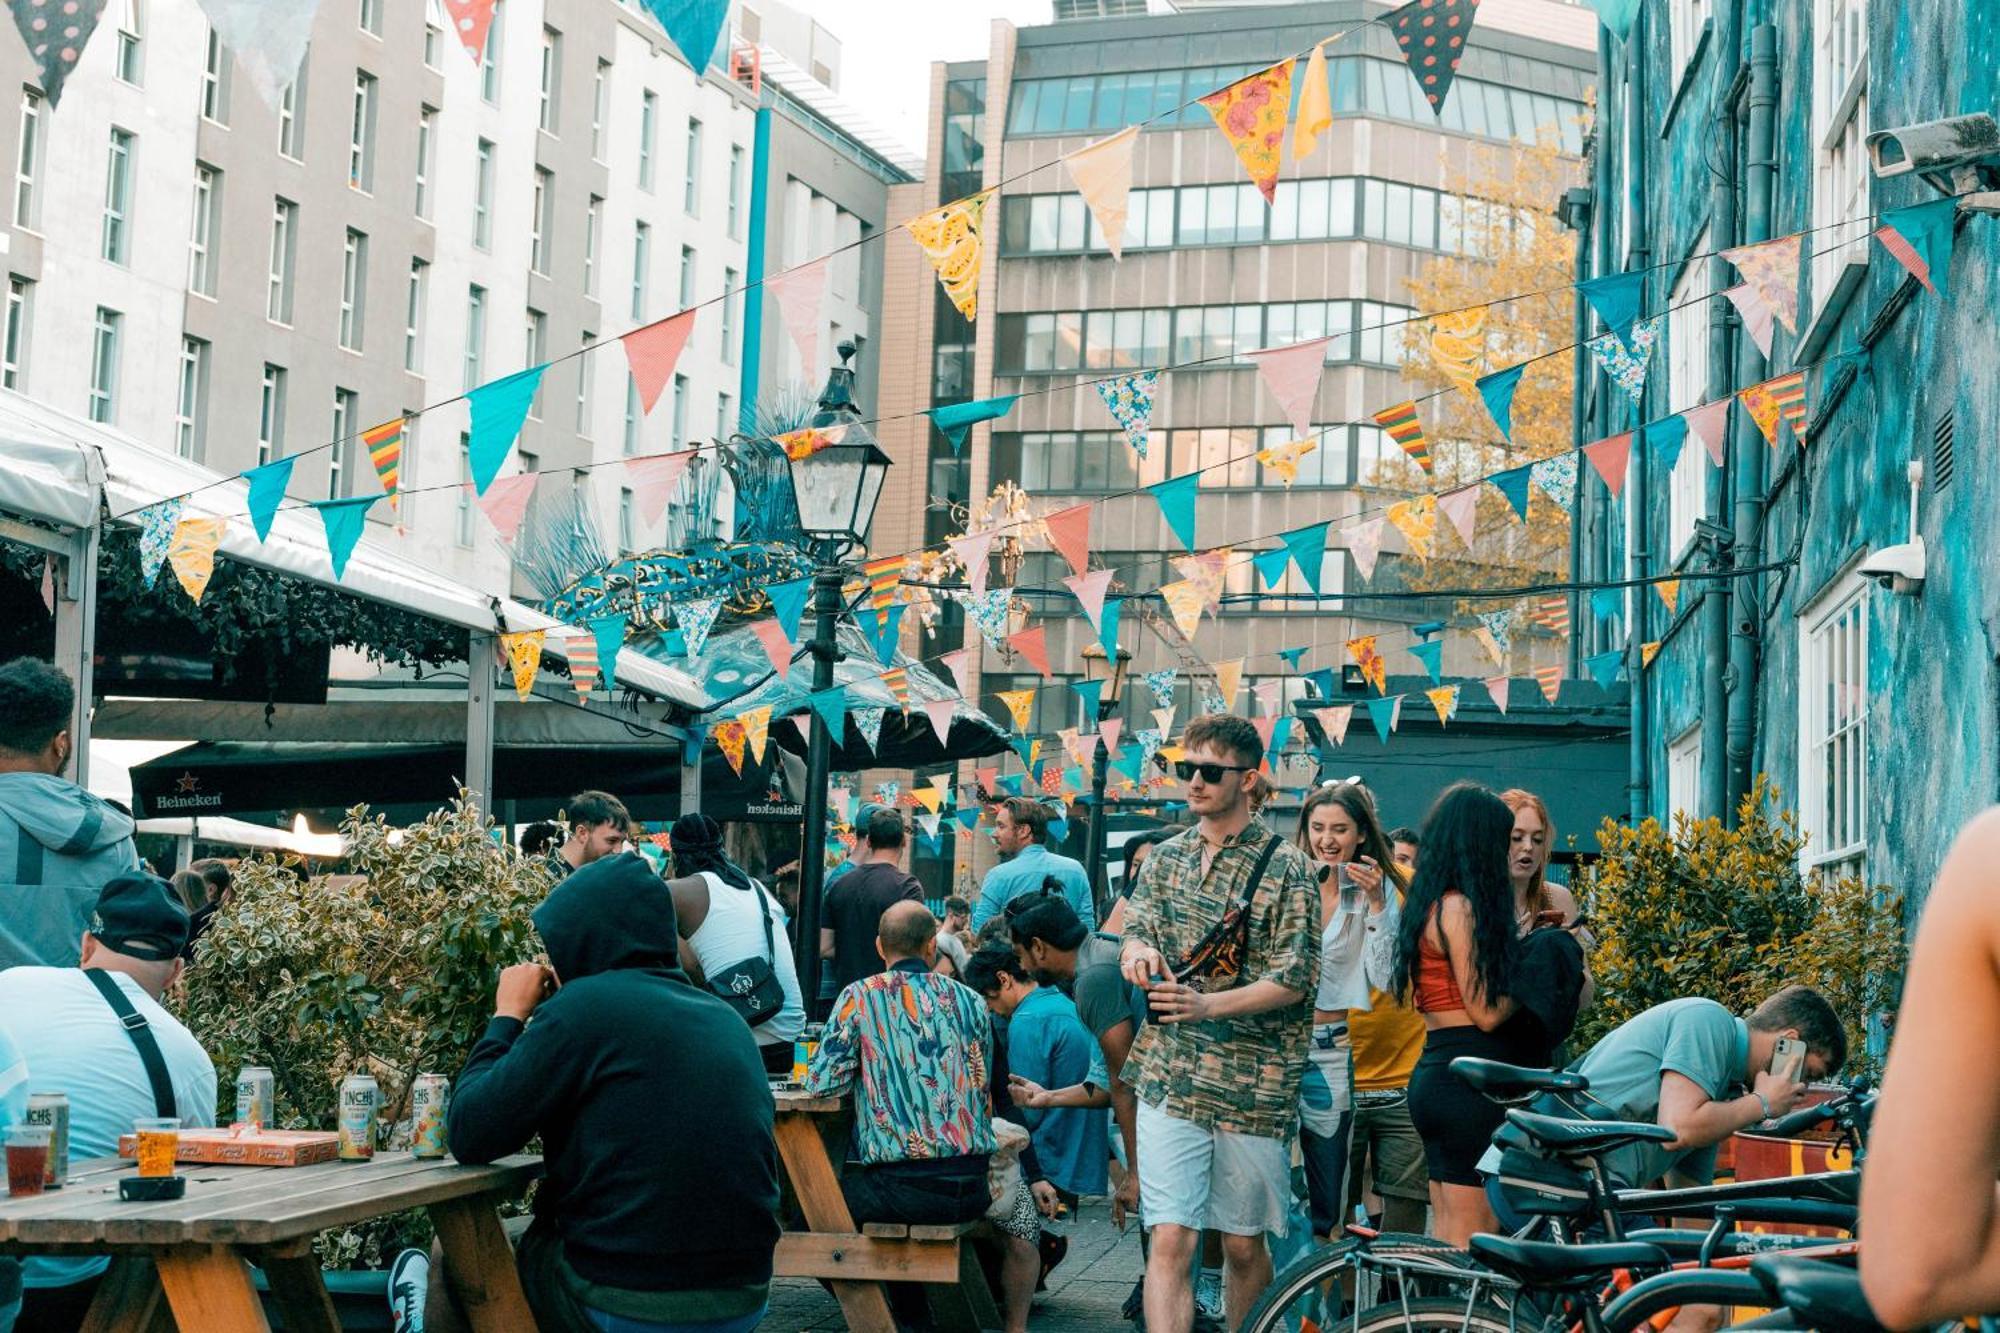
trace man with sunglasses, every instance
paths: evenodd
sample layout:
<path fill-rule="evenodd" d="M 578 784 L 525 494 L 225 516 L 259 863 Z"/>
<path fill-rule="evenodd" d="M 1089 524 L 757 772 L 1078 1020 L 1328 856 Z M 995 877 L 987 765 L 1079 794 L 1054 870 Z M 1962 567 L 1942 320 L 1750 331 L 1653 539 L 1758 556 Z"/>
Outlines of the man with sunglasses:
<path fill-rule="evenodd" d="M 1146 992 L 1152 1018 L 1134 1043 L 1124 1075 L 1135 1088 L 1141 1209 L 1151 1237 L 1144 1294 L 1148 1333 L 1188 1333 L 1194 1316 L 1189 1268 L 1204 1226 L 1224 1235 L 1227 1325 L 1236 1327 L 1272 1277 L 1264 1232 L 1286 1232 L 1290 1189 L 1289 1141 L 1310 1036 L 1310 1000 L 1318 973 L 1320 924 L 1317 884 L 1305 854 L 1257 820 L 1252 805 L 1264 791 L 1262 739 L 1248 719 L 1210 714 L 1188 723 L 1177 770 L 1197 825 L 1155 847 L 1138 876 L 1126 909 L 1120 964 L 1126 978 Z"/>

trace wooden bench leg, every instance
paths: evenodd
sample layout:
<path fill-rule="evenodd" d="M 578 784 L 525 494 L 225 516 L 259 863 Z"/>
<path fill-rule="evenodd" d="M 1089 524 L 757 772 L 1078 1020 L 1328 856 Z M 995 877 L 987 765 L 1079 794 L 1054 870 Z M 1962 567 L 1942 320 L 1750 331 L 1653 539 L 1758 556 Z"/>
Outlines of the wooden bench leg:
<path fill-rule="evenodd" d="M 263 1308 L 251 1279 L 247 1262 L 227 1246 L 190 1245 L 165 1247 L 156 1251 L 155 1260 L 160 1282 L 180 1333 L 271 1333 Z"/>
<path fill-rule="evenodd" d="M 996 1318 L 991 1322 L 982 1322 L 980 1308 L 981 1299 L 990 1313 L 992 1308 L 991 1294 L 986 1291 L 986 1281 L 973 1246 L 969 1241 L 961 1241 L 958 1250 L 958 1282 L 951 1284 L 931 1284 L 924 1288 L 933 1320 L 940 1333 L 979 1333 L 983 1329 L 999 1329 L 1004 1327 Z"/>
<path fill-rule="evenodd" d="M 968 1238 L 960 1244 L 960 1287 L 970 1304 L 976 1328 L 1000 1330 L 1006 1327 L 1003 1315 L 995 1301 L 975 1244 Z"/>
<path fill-rule="evenodd" d="M 430 1205 L 429 1212 L 444 1252 L 444 1277 L 474 1333 L 532 1333 L 537 1327 L 521 1286 L 513 1252 L 490 1198 L 461 1198 Z"/>
<path fill-rule="evenodd" d="M 811 1117 L 781 1114 L 776 1119 L 776 1139 L 782 1162 L 795 1190 L 808 1227 L 817 1232 L 854 1233 L 856 1229 L 816 1125 Z M 830 1282 L 852 1333 L 896 1333 L 883 1287 L 877 1282 Z"/>
<path fill-rule="evenodd" d="M 281 1317 L 286 1333 L 340 1333 L 340 1324 L 323 1279 L 320 1263 L 309 1241 L 260 1251 L 256 1257 L 268 1280 L 272 1299 Z"/>
<path fill-rule="evenodd" d="M 114 1258 L 93 1299 L 79 1333 L 173 1333 L 174 1323 L 156 1267 L 150 1257 L 128 1255 Z"/>

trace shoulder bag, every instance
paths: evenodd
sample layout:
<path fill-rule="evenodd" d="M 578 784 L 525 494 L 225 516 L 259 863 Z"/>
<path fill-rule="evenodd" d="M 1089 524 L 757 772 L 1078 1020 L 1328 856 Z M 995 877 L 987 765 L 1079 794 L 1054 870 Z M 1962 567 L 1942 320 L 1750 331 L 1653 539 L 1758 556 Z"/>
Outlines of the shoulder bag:
<path fill-rule="evenodd" d="M 744 960 L 707 979 L 708 989 L 729 1005 L 754 1029 L 776 1017 L 784 1007 L 786 998 L 782 984 L 775 971 L 775 944 L 768 903 L 760 884 L 753 879 L 751 883 L 764 933 L 765 955 Z M 718 892 L 711 883 L 711 894 Z"/>
<path fill-rule="evenodd" d="M 1241 891 L 1230 903 L 1219 920 L 1172 970 L 1175 981 L 1203 991 L 1227 990 L 1240 977 L 1246 961 L 1250 927 L 1250 907 L 1281 838 L 1274 834 L 1268 837 L 1262 848 L 1252 873 Z"/>

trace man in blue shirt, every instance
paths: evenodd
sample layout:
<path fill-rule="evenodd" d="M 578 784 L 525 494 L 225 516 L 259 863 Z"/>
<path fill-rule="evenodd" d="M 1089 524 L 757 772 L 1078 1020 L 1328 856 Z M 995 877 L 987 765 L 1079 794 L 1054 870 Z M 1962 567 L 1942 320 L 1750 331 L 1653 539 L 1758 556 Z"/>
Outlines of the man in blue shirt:
<path fill-rule="evenodd" d="M 1040 802 L 1028 797 L 1010 797 L 997 806 L 996 841 L 1004 862 L 988 871 L 970 921 L 975 933 L 1015 899 L 1043 892 L 1046 883 L 1053 879 L 1084 925 L 1094 928 L 1096 917 L 1091 887 L 1083 865 L 1071 858 L 1050 852 L 1045 845 L 1049 823 L 1049 811 Z"/>

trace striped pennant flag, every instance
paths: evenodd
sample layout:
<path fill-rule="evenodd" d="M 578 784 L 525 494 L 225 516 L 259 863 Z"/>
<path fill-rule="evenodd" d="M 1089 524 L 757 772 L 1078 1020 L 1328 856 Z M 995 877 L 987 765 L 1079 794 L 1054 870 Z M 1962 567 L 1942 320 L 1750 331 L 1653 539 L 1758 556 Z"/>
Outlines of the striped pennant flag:
<path fill-rule="evenodd" d="M 910 690 L 905 669 L 898 667 L 885 672 L 880 679 L 903 712 L 908 713 L 910 705 Z"/>
<path fill-rule="evenodd" d="M 862 570 L 866 578 L 872 604 L 877 611 L 886 610 L 895 598 L 907 564 L 907 556 L 899 554 L 863 562 Z"/>
<path fill-rule="evenodd" d="M 1530 623 L 1540 626 L 1559 636 L 1568 635 L 1571 625 L 1567 597 L 1557 596 L 1536 601 L 1526 615 Z"/>
<path fill-rule="evenodd" d="M 1374 414 L 1374 418 L 1381 427 L 1427 475 L 1434 473 L 1434 465 L 1414 401 L 1407 401 Z"/>
<path fill-rule="evenodd" d="M 400 417 L 363 431 L 361 438 L 386 494 L 391 501 L 392 509 L 399 513 L 400 468 L 403 454 L 406 418 Z"/>
<path fill-rule="evenodd" d="M 580 700 L 587 702 L 592 691 L 601 679 L 597 644 L 594 636 L 588 633 L 575 633 L 563 640 L 573 684 Z"/>
<path fill-rule="evenodd" d="M 1563 669 L 1559 664 L 1535 669 L 1532 674 L 1548 703 L 1554 705 L 1557 701 L 1560 690 Z"/>
<path fill-rule="evenodd" d="M 1775 448 L 1778 444 L 1781 423 L 1790 424 L 1800 448 L 1806 447 L 1806 388 L 1804 371 L 1794 371 L 1739 391 L 1737 396 L 1768 443 Z"/>

